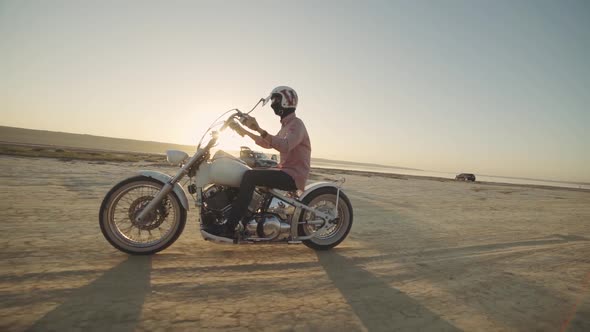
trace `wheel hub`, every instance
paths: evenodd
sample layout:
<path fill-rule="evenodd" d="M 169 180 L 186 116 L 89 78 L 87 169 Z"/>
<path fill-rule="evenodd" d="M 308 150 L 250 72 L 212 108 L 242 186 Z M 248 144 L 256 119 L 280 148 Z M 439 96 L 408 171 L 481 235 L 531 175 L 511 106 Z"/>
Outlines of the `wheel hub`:
<path fill-rule="evenodd" d="M 164 221 L 168 215 L 169 210 L 168 205 L 169 202 L 167 198 L 163 200 L 161 204 L 155 209 L 146 215 L 146 217 L 141 221 L 136 220 L 140 213 L 149 203 L 153 198 L 153 196 L 142 196 L 133 201 L 130 205 L 128 212 L 129 218 L 134 227 L 136 227 L 142 230 L 152 230 L 160 226 Z"/>

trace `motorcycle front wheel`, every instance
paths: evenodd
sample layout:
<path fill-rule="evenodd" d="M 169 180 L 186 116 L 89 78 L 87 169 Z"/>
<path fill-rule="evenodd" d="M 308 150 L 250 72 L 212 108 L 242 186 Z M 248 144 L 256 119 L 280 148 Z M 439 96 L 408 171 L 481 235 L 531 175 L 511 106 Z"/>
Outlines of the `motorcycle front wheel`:
<path fill-rule="evenodd" d="M 312 212 L 306 211 L 300 216 L 298 232 L 299 236 L 308 236 L 317 232 L 321 232 L 311 239 L 302 241 L 306 246 L 318 250 L 328 250 L 340 244 L 347 236 L 352 226 L 353 218 L 353 213 L 352 206 L 347 196 L 341 191 L 338 196 L 338 219 L 326 229 L 322 230 L 321 226 L 310 225 L 305 223 L 308 220 L 317 219 Z M 301 202 L 312 208 L 319 210 L 325 213 L 332 213 L 336 207 L 337 189 L 332 187 L 324 187 L 316 190 L 307 195 Z"/>
<path fill-rule="evenodd" d="M 164 185 L 160 181 L 144 176 L 137 176 L 120 182 L 108 192 L 103 201 L 100 209 L 99 222 L 102 233 L 111 245 L 119 250 L 129 254 L 140 255 L 151 255 L 167 248 L 177 240 L 185 226 L 187 214 L 175 192 L 170 192 L 156 208 L 141 223 L 135 220 L 137 216 L 161 189 Z"/>

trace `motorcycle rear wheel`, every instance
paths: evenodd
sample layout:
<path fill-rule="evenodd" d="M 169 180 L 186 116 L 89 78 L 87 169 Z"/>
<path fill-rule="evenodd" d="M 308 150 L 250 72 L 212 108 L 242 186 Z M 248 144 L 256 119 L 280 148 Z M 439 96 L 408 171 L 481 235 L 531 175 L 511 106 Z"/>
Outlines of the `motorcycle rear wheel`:
<path fill-rule="evenodd" d="M 134 220 L 139 213 L 163 186 L 161 182 L 145 176 L 137 176 L 125 180 L 114 186 L 106 195 L 101 205 L 99 217 L 100 228 L 104 236 L 113 247 L 125 253 L 136 255 L 151 255 L 167 248 L 177 240 L 185 226 L 187 213 L 175 193 L 171 192 L 153 212 L 148 215 L 146 222 L 139 223 Z"/>
<path fill-rule="evenodd" d="M 302 241 L 307 246 L 316 250 L 328 250 L 340 244 L 347 236 L 352 226 L 353 220 L 353 211 L 352 206 L 347 196 L 340 190 L 338 204 L 338 221 L 320 234 L 311 239 Z M 326 213 L 331 213 L 335 206 L 337 193 L 337 189 L 332 187 L 324 187 L 316 190 L 307 195 L 301 202 L 312 208 L 322 210 Z M 315 219 L 314 213 L 305 210 L 301 215 L 299 222 L 298 231 L 299 236 L 308 236 L 319 230 L 321 227 L 303 224 L 305 221 Z"/>

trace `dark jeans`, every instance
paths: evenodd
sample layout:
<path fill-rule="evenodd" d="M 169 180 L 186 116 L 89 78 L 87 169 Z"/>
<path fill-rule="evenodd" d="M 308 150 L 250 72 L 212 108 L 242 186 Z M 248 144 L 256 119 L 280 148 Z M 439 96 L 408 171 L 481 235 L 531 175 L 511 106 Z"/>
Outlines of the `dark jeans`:
<path fill-rule="evenodd" d="M 233 229 L 246 212 L 253 195 L 254 190 L 256 186 L 261 186 L 279 189 L 289 191 L 298 189 L 292 177 L 283 171 L 276 169 L 266 169 L 264 170 L 250 170 L 246 171 L 242 179 L 238 196 L 232 205 L 232 207 L 228 221 L 228 226 Z"/>

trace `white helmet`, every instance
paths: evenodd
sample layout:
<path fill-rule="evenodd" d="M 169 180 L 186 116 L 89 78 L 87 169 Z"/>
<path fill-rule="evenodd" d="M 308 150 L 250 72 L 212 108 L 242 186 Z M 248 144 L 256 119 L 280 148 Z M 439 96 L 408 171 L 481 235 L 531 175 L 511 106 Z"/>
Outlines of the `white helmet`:
<path fill-rule="evenodd" d="M 275 88 L 271 91 L 270 98 L 272 100 L 271 105 L 275 112 L 280 111 L 295 110 L 297 106 L 298 100 L 297 94 L 294 89 L 286 86 L 280 86 Z"/>

